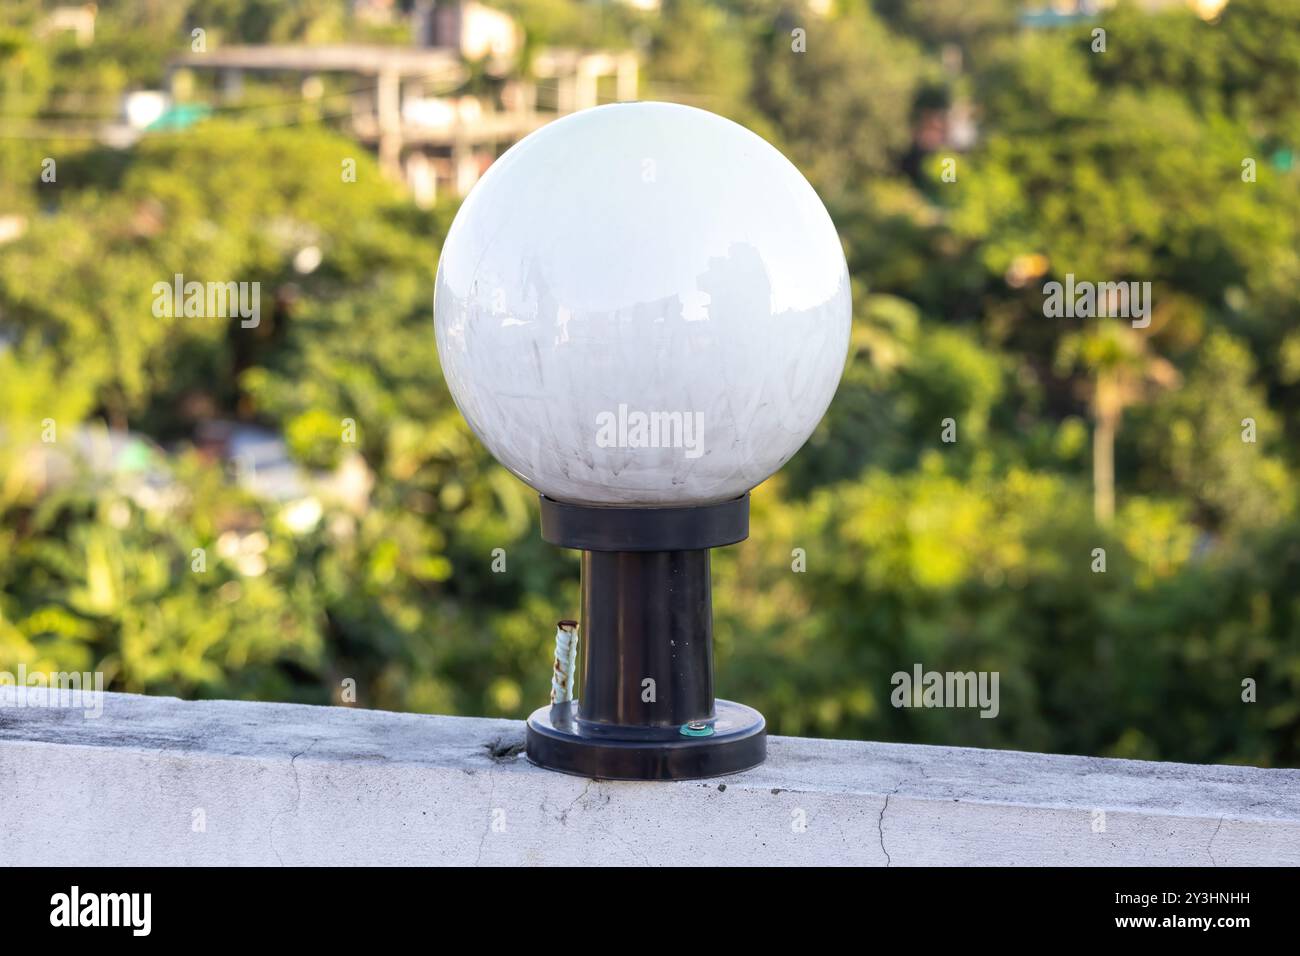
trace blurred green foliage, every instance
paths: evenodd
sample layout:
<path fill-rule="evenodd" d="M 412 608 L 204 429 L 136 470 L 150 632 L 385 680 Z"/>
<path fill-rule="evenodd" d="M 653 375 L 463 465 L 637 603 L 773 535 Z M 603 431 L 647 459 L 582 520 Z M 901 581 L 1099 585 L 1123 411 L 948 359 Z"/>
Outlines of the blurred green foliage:
<path fill-rule="evenodd" d="M 661 13 L 557 0 L 503 0 L 538 45 L 634 45 L 643 51 L 649 96 L 691 102 L 736 118 L 775 141 L 818 186 L 841 230 L 855 286 L 851 357 L 833 407 L 803 452 L 755 494 L 751 539 L 714 555 L 719 694 L 760 706 L 775 732 L 1263 765 L 1300 764 L 1300 327 L 1300 170 L 1285 159 L 1300 147 L 1300 9 L 1290 0 L 1235 0 L 1210 24 L 1179 8 L 1151 14 L 1132 5 L 1052 28 L 1023 28 L 1013 0 L 837 2 L 825 16 L 792 1 L 664 2 Z M 0 215 L 21 218 L 23 233 L 0 244 L 0 670 L 104 670 L 112 688 L 158 694 L 332 702 L 352 679 L 360 706 L 520 717 L 546 698 L 554 620 L 576 612 L 577 559 L 539 542 L 534 494 L 489 459 L 452 405 L 438 369 L 430 307 L 437 253 L 455 206 L 419 211 L 358 144 L 310 117 L 265 125 L 229 114 L 116 151 L 42 123 L 114 111 L 121 92 L 155 83 L 198 24 L 213 42 L 334 42 L 387 36 L 350 20 L 342 0 L 141 2 L 103 5 L 92 46 L 36 36 L 41 4 L 15 0 L 0 23 Z M 308 507 L 253 495 L 197 438 L 214 420 L 256 424 L 280 434 L 300 467 L 354 483 Z M 890 675 L 920 662 L 927 669 L 1000 672 L 1001 715 L 890 707 Z M 1045 319 L 1042 285 L 1065 279 L 1152 282 L 1152 324 L 1139 331 L 1116 319 Z M 261 282 L 262 322 L 152 315 L 152 287 L 176 275 Z M 979 123 L 973 145 L 917 147 L 925 123 L 961 107 Z M 1096 520 L 1093 456 L 1099 434 L 1113 451 L 1114 520 Z M 92 461 L 113 428 L 141 437 L 106 469 Z M 57 182 L 40 180 L 43 158 L 57 159 Z M 305 248 L 319 252 L 319 268 L 296 265 Z M 1093 52 L 1095 27 L 1107 29 L 1107 51 Z M 1243 680 L 1255 681 L 1257 703 L 1242 703 Z M 793 30 L 806 30 L 806 53 L 792 49 Z"/>

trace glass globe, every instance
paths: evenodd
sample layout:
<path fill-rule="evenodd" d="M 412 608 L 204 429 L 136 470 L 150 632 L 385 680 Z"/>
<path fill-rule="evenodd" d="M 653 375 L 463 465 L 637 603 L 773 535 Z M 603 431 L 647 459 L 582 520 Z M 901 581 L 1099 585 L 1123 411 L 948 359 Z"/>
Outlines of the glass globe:
<path fill-rule="evenodd" d="M 496 161 L 466 199 L 450 228 L 436 274 L 435 317 L 439 356 L 451 393 L 472 429 L 501 463 L 539 492 L 558 501 L 589 505 L 657 507 L 712 504 L 739 497 L 778 470 L 810 436 L 835 392 L 845 361 L 850 332 L 850 284 L 841 244 L 827 211 L 808 182 L 782 154 L 751 131 L 706 111 L 662 102 L 602 106 L 554 121 L 520 141 Z"/>

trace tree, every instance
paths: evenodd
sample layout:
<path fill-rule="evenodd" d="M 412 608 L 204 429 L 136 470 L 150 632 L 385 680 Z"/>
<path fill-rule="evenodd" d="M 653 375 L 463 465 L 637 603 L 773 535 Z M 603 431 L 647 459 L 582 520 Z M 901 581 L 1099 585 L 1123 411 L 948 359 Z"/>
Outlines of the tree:
<path fill-rule="evenodd" d="M 1178 374 L 1171 363 L 1150 351 L 1146 337 L 1115 321 L 1101 320 L 1086 331 L 1069 335 L 1063 339 L 1058 356 L 1058 369 L 1065 370 L 1073 366 L 1082 367 L 1089 377 L 1089 408 L 1094 421 L 1093 459 L 1094 515 L 1098 524 L 1107 525 L 1113 520 L 1115 509 L 1115 476 L 1114 447 L 1124 409 L 1148 395 L 1153 387 L 1171 388 L 1178 381 Z"/>
<path fill-rule="evenodd" d="M 790 29 L 775 29 L 765 44 L 757 50 L 753 64 L 754 101 L 793 160 L 829 201 L 861 191 L 869 178 L 891 172 L 910 144 L 913 100 L 928 68 L 913 42 L 894 34 L 868 10 L 851 10 L 834 18 L 810 19 L 804 25 L 790 24 L 806 31 L 806 52 L 794 51 Z"/>

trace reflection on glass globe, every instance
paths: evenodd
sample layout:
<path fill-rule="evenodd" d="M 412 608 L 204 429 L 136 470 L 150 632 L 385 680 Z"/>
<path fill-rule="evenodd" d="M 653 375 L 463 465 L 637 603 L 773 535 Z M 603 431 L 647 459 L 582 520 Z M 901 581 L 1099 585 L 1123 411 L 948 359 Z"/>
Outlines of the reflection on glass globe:
<path fill-rule="evenodd" d="M 438 267 L 434 305 L 439 355 L 452 395 L 473 430 L 498 460 L 535 489 L 558 501 L 613 506 L 677 506 L 716 503 L 742 495 L 780 468 L 805 442 L 823 415 L 841 378 L 850 332 L 850 287 L 843 251 L 826 209 L 804 177 L 772 145 L 735 123 L 699 109 L 662 103 L 630 103 L 595 108 L 552 122 L 518 143 L 495 163 L 465 201 L 450 230 Z"/>

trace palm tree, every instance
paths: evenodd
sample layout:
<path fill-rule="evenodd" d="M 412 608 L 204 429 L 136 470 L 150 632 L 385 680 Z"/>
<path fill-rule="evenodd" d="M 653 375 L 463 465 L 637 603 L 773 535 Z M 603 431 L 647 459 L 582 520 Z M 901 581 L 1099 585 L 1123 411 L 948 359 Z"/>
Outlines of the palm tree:
<path fill-rule="evenodd" d="M 1114 445 L 1125 408 L 1143 398 L 1156 388 L 1173 387 L 1180 377 L 1173 365 L 1149 349 L 1147 336 L 1120 322 L 1101 319 L 1085 331 L 1070 334 L 1063 339 L 1057 357 L 1057 367 L 1061 372 L 1080 366 L 1090 375 L 1087 390 L 1091 415 L 1094 421 L 1093 448 L 1094 515 L 1099 524 L 1109 524 L 1113 518 L 1115 506 L 1114 479 Z"/>

